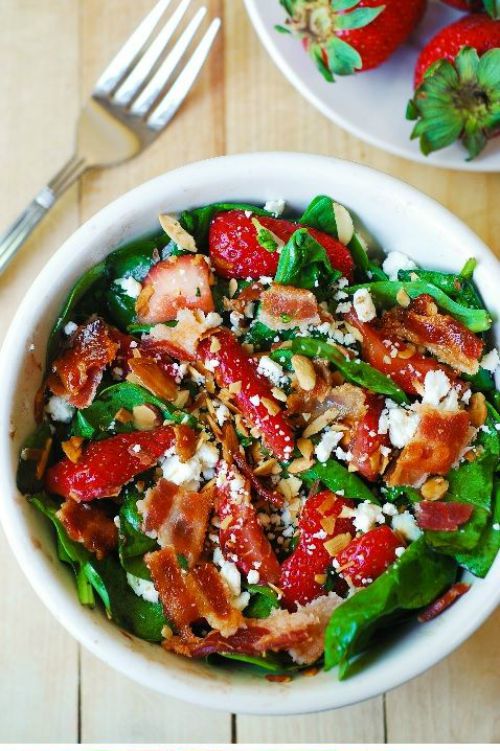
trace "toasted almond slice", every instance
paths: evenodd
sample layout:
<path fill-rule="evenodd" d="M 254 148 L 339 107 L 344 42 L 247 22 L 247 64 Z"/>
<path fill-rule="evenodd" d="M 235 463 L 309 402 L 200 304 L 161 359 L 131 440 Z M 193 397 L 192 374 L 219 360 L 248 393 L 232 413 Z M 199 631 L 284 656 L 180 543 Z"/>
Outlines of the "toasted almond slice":
<path fill-rule="evenodd" d="M 197 250 L 195 239 L 184 229 L 176 218 L 167 214 L 159 214 L 159 221 L 163 229 L 176 244 L 182 249 L 196 254 Z"/>
<path fill-rule="evenodd" d="M 336 536 L 330 540 L 324 543 L 324 547 L 331 556 L 334 557 L 339 553 L 351 542 L 352 538 L 351 533 L 343 533 Z"/>
<path fill-rule="evenodd" d="M 140 316 L 147 315 L 149 308 L 149 301 L 152 296 L 154 292 L 154 287 L 151 285 L 145 285 L 142 289 L 136 301 L 135 307 L 136 313 Z"/>
<path fill-rule="evenodd" d="M 285 402 L 287 401 L 287 397 L 286 393 L 282 390 L 275 386 L 272 389 L 272 393 L 273 395 L 278 401 Z"/>
<path fill-rule="evenodd" d="M 279 472 L 279 466 L 275 459 L 271 457 L 254 468 L 254 474 L 258 476 L 269 476 L 276 473 L 276 466 Z"/>
<path fill-rule="evenodd" d="M 175 407 L 181 409 L 185 407 L 190 397 L 190 393 L 188 389 L 178 391 L 176 398 L 172 402 Z"/>
<path fill-rule="evenodd" d="M 115 413 L 114 419 L 122 424 L 126 424 L 133 421 L 133 414 L 129 411 L 122 407 Z"/>
<path fill-rule="evenodd" d="M 303 437 L 308 438 L 324 429 L 333 420 L 337 417 L 338 411 L 335 407 L 326 411 L 314 419 L 308 424 L 303 432 Z"/>
<path fill-rule="evenodd" d="M 151 430 L 161 424 L 162 420 L 154 408 L 148 405 L 138 405 L 133 408 L 133 421 L 134 427 L 138 430 Z"/>
<path fill-rule="evenodd" d="M 337 518 L 338 517 L 332 516 L 325 516 L 327 517 L 322 517 L 321 522 L 321 526 L 325 532 L 329 535 L 333 534 Z"/>
<path fill-rule="evenodd" d="M 80 457 L 82 451 L 81 447 L 83 442 L 83 437 L 77 436 L 73 436 L 67 441 L 62 442 L 61 446 L 65 454 L 70 460 L 71 462 L 76 463 Z"/>
<path fill-rule="evenodd" d="M 239 433 L 245 437 L 249 437 L 249 433 L 243 421 L 242 415 L 238 414 L 235 417 L 235 425 L 238 432 Z"/>
<path fill-rule="evenodd" d="M 228 289 L 229 295 L 232 299 L 236 293 L 238 289 L 238 284 L 236 279 L 235 278 L 231 278 L 229 282 Z"/>
<path fill-rule="evenodd" d="M 37 480 L 41 480 L 44 474 L 48 461 L 52 444 L 52 438 L 48 438 L 42 450 L 38 461 L 36 466 L 35 475 Z"/>
<path fill-rule="evenodd" d="M 297 474 L 301 472 L 305 471 L 309 469 L 313 466 L 314 462 L 312 459 L 308 459 L 304 457 L 300 457 L 293 460 L 290 464 L 287 469 L 289 473 L 293 474 Z"/>
<path fill-rule="evenodd" d="M 408 359 L 414 355 L 416 351 L 416 349 L 414 345 L 410 343 L 408 343 L 404 349 L 398 350 L 398 358 L 403 359 Z"/>
<path fill-rule="evenodd" d="M 303 457 L 307 459 L 311 459 L 314 451 L 314 446 L 311 440 L 308 438 L 300 437 L 297 442 L 297 446 L 299 450 Z"/>
<path fill-rule="evenodd" d="M 212 336 L 210 342 L 210 353 L 214 353 L 218 352 L 221 348 L 221 344 L 218 338 L 214 336 Z"/>
<path fill-rule="evenodd" d="M 403 288 L 404 287 L 400 288 L 396 295 L 396 300 L 398 304 L 405 308 L 409 306 L 411 301 L 411 299 L 405 289 Z"/>
<path fill-rule="evenodd" d="M 280 412 L 280 407 L 272 400 L 265 397 L 261 397 L 261 402 L 265 407 L 268 413 L 273 416 Z"/>
<path fill-rule="evenodd" d="M 293 355 L 291 359 L 291 363 L 299 385 L 303 390 L 308 391 L 313 390 L 316 384 L 316 372 L 310 359 L 302 355 Z"/>
<path fill-rule="evenodd" d="M 487 410 L 485 397 L 483 393 L 477 392 L 472 395 L 469 407 L 469 415 L 471 422 L 474 427 L 481 427 L 485 422 L 487 418 Z"/>
<path fill-rule="evenodd" d="M 437 476 L 428 479 L 421 487 L 421 494 L 424 499 L 430 501 L 436 501 L 444 497 L 449 487 L 449 482 L 444 477 Z"/>
<path fill-rule="evenodd" d="M 324 574 L 316 574 L 314 577 L 315 582 L 321 585 L 323 585 L 326 581 L 326 575 Z"/>
<path fill-rule="evenodd" d="M 238 394 L 241 392 L 242 384 L 241 380 L 240 380 L 230 384 L 228 387 L 228 391 L 232 394 Z"/>
<path fill-rule="evenodd" d="M 220 529 L 225 530 L 230 526 L 233 520 L 232 515 L 230 515 L 226 517 L 220 522 Z"/>

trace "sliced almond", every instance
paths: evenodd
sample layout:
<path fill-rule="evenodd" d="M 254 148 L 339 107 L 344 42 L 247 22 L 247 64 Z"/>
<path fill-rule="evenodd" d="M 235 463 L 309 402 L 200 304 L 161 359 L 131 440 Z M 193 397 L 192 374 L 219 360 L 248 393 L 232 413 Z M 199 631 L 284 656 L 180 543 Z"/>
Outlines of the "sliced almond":
<path fill-rule="evenodd" d="M 254 470 L 254 474 L 257 476 L 269 476 L 277 473 L 276 470 L 277 468 L 279 473 L 279 466 L 274 458 L 270 458 L 258 465 Z"/>
<path fill-rule="evenodd" d="M 352 538 L 351 533 L 343 533 L 336 536 L 330 540 L 324 543 L 324 547 L 331 556 L 334 557 L 339 553 L 351 542 Z"/>
<path fill-rule="evenodd" d="M 412 357 L 415 353 L 416 351 L 416 347 L 412 344 L 408 343 L 403 349 L 399 350 L 397 356 L 401 359 L 408 359 Z"/>
<path fill-rule="evenodd" d="M 122 424 L 126 424 L 133 421 L 133 414 L 128 410 L 122 407 L 116 413 L 114 417 L 115 420 Z"/>
<path fill-rule="evenodd" d="M 65 454 L 70 460 L 71 462 L 76 463 L 79 459 L 81 455 L 82 451 L 81 447 L 83 443 L 83 438 L 79 436 L 73 436 L 67 441 L 62 442 L 61 446 Z"/>
<path fill-rule="evenodd" d="M 211 353 L 215 353 L 219 351 L 221 349 L 221 345 L 220 341 L 217 337 L 213 336 L 212 336 L 210 340 L 210 351 Z"/>
<path fill-rule="evenodd" d="M 297 446 L 299 450 L 303 457 L 307 459 L 311 459 L 314 451 L 314 446 L 311 440 L 308 438 L 300 437 L 297 442 Z"/>
<path fill-rule="evenodd" d="M 269 414 L 273 416 L 280 412 L 280 407 L 272 400 L 265 397 L 261 397 L 261 403 L 266 409 Z"/>
<path fill-rule="evenodd" d="M 150 358 L 142 357 L 138 359 L 129 359 L 128 364 L 130 371 L 126 378 L 127 381 L 141 385 L 155 395 L 168 401 L 175 400 L 177 393 L 177 385 L 172 377 L 166 374 L 155 361 Z"/>
<path fill-rule="evenodd" d="M 337 236 L 340 242 L 345 245 L 349 244 L 354 234 L 354 226 L 352 218 L 348 210 L 342 205 L 333 201 L 332 205 L 337 231 Z"/>
<path fill-rule="evenodd" d="M 228 387 L 228 391 L 232 394 L 238 394 L 241 392 L 242 384 L 241 380 L 240 380 L 230 384 Z"/>
<path fill-rule="evenodd" d="M 233 519 L 232 515 L 230 515 L 226 517 L 220 522 L 220 529 L 225 530 L 230 526 L 233 520 Z"/>
<path fill-rule="evenodd" d="M 286 393 L 282 390 L 275 386 L 272 389 L 272 393 L 273 395 L 278 401 L 285 402 L 287 401 L 287 397 Z"/>
<path fill-rule="evenodd" d="M 303 390 L 308 391 L 313 390 L 316 384 L 316 372 L 310 359 L 302 355 L 294 355 L 291 359 L 291 363 L 299 385 Z"/>
<path fill-rule="evenodd" d="M 159 221 L 163 229 L 174 242 L 182 249 L 196 254 L 197 250 L 195 239 L 184 229 L 176 218 L 167 214 L 159 214 Z"/>
<path fill-rule="evenodd" d="M 136 301 L 135 308 L 136 312 L 139 317 L 143 316 L 147 314 L 149 310 L 149 301 L 152 296 L 154 292 L 154 287 L 151 285 L 145 285 L 142 289 Z"/>
<path fill-rule="evenodd" d="M 249 433 L 243 421 L 242 415 L 238 414 L 235 417 L 235 424 L 237 431 L 239 434 L 245 436 L 243 437 L 248 437 Z"/>
<path fill-rule="evenodd" d="M 406 291 L 402 286 L 397 293 L 396 296 L 396 300 L 398 304 L 405 308 L 409 306 L 411 302 L 411 299 Z"/>
<path fill-rule="evenodd" d="M 190 396 L 190 391 L 187 389 L 178 391 L 176 398 L 172 402 L 174 406 L 180 409 L 184 408 L 189 400 Z"/>
<path fill-rule="evenodd" d="M 316 434 L 322 430 L 334 420 L 338 416 L 338 411 L 335 407 L 326 411 L 314 419 L 308 424 L 303 432 L 303 437 L 308 438 Z"/>
<path fill-rule="evenodd" d="M 422 486 L 421 491 L 422 497 L 426 500 L 431 501 L 435 501 L 444 497 L 449 487 L 449 482 L 443 477 L 438 477 L 429 478 Z"/>
<path fill-rule="evenodd" d="M 236 279 L 235 278 L 231 278 L 229 282 L 228 289 L 229 295 L 232 299 L 236 293 L 238 289 L 238 284 Z"/>
<path fill-rule="evenodd" d="M 138 405 L 133 408 L 133 421 L 134 427 L 138 430 L 151 430 L 160 425 L 162 421 L 155 409 L 148 405 Z"/>
<path fill-rule="evenodd" d="M 325 584 L 327 578 L 325 574 L 316 574 L 314 577 L 315 582 L 321 585 Z"/>
<path fill-rule="evenodd" d="M 293 474 L 297 474 L 301 472 L 305 471 L 309 469 L 313 466 L 314 462 L 312 459 L 306 459 L 305 457 L 301 457 L 293 460 L 290 464 L 287 469 L 289 473 Z"/>
<path fill-rule="evenodd" d="M 325 516 L 327 517 L 322 517 L 321 522 L 321 526 L 325 532 L 329 535 L 333 534 L 337 518 L 336 516 Z"/>
<path fill-rule="evenodd" d="M 45 472 L 49 457 L 52 444 L 52 438 L 48 438 L 41 452 L 36 466 L 35 475 L 37 480 L 41 480 Z"/>
<path fill-rule="evenodd" d="M 474 427 L 481 427 L 485 422 L 487 418 L 487 410 L 485 397 L 483 393 L 477 392 L 472 395 L 469 406 L 469 415 L 471 422 Z"/>

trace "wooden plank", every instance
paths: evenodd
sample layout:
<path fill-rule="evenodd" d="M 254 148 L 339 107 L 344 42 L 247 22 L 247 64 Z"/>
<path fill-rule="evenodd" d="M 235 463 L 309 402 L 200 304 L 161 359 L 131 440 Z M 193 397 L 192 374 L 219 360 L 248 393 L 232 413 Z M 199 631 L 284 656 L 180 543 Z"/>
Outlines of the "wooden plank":
<path fill-rule="evenodd" d="M 143 689 L 107 667 L 82 650 L 81 738 L 83 742 L 183 742 L 209 741 L 214 742 L 231 742 L 231 715 L 206 711 Z M 194 90 L 166 132 L 144 154 L 125 165 L 85 176 L 81 200 L 82 220 L 86 219 L 112 199 L 153 176 L 186 163 L 220 154 L 224 149 L 224 133 L 218 113 L 223 110 L 223 93 L 221 78 L 221 42 L 215 51 Z M 113 53 L 127 37 L 141 18 L 152 6 L 151 0 L 143 0 L 125 3 L 121 0 L 87 0 L 82 6 L 82 91 L 89 91 L 98 74 Z M 210 0 L 210 16 L 214 17 L 219 11 L 219 0 Z M 113 707 L 112 711 L 103 711 L 103 707 Z M 194 711 L 197 721 L 192 721 Z"/>
<path fill-rule="evenodd" d="M 78 58 L 77 32 L 78 10 L 73 3 L 57 4 L 32 0 L 6 0 L 2 5 L 2 23 L 0 27 L 0 95 L 3 106 L 0 130 L 0 150 L 2 157 L 0 184 L 2 227 L 11 221 L 45 183 L 57 165 L 70 155 L 73 143 L 72 121 L 76 118 L 78 103 L 77 80 Z M 4 536 L 0 533 L 0 569 L 2 573 L 2 613 L 0 627 L 0 742 L 72 742 L 77 741 L 78 645 L 56 622 L 32 590 L 13 558 Z M 49 218 L 39 229 L 0 281 L 0 338 L 2 338 L 20 299 L 45 261 L 78 224 L 77 191 L 73 190 L 60 203 Z M 65 35 L 57 35 L 57 45 L 54 36 L 56 28 L 65 28 Z"/>

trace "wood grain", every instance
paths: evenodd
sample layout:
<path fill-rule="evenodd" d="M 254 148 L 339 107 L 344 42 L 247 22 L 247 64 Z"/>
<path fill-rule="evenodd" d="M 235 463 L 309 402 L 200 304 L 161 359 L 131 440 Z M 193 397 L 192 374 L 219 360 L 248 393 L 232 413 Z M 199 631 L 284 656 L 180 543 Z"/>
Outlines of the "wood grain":
<path fill-rule="evenodd" d="M 0 564 L 3 575 L 3 609 L 0 621 L 0 675 L 10 679 L 0 681 L 0 742 L 44 741 L 49 742 L 195 742 L 220 743 L 235 740 L 248 743 L 377 742 L 500 742 L 499 698 L 500 651 L 497 634 L 500 623 L 498 613 L 456 653 L 424 675 L 387 695 L 358 706 L 312 716 L 249 718 L 210 713 L 154 694 L 128 681 L 82 650 L 66 635 L 36 599 L 0 537 Z M 185 163 L 225 153 L 279 149 L 329 154 L 361 162 L 404 179 L 448 206 L 498 252 L 500 176 L 450 172 L 414 164 L 368 146 L 326 120 L 299 96 L 268 58 L 247 19 L 242 0 L 209 0 L 210 15 L 223 14 L 224 30 L 200 80 L 165 135 L 139 158 L 123 166 L 90 174 L 62 200 L 0 282 L 0 331 L 4 330 L 22 294 L 50 254 L 75 227 L 120 194 L 155 175 Z M 2 224 L 7 224 L 71 152 L 74 124 L 79 106 L 106 62 L 153 4 L 151 0 L 77 0 L 56 3 L 52 0 L 2 0 L 2 23 L 0 27 L 0 93 L 5 106 L 0 124 Z"/>

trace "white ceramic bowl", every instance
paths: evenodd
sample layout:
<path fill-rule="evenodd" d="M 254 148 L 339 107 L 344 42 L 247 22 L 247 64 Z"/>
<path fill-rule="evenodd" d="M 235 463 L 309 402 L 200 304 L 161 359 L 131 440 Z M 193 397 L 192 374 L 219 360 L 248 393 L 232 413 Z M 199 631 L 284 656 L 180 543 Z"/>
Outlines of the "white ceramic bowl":
<path fill-rule="evenodd" d="M 427 267 L 457 271 L 468 257 L 475 256 L 479 261 L 476 278 L 489 309 L 498 314 L 500 278 L 497 260 L 477 237 L 443 207 L 402 182 L 363 166 L 329 158 L 287 153 L 266 153 L 232 156 L 190 165 L 153 179 L 110 204 L 71 236 L 44 268 L 23 300 L 7 335 L 0 357 L 0 504 L 2 522 L 12 549 L 32 586 L 54 615 L 84 646 L 108 664 L 149 688 L 216 709 L 242 713 L 291 714 L 336 708 L 372 697 L 416 676 L 447 655 L 479 627 L 500 601 L 500 557 L 485 580 L 476 582 L 469 593 L 441 617 L 424 626 L 410 627 L 358 674 L 340 684 L 333 671 L 279 685 L 238 670 L 217 669 L 167 653 L 157 646 L 135 639 L 110 623 L 99 609 L 92 611 L 79 606 L 71 574 L 57 559 L 51 529 L 15 488 L 15 470 L 21 441 L 34 427 L 32 403 L 39 384 L 48 332 L 72 283 L 88 268 L 106 256 L 117 245 L 155 227 L 157 215 L 224 199 L 260 203 L 272 198 L 286 198 L 291 208 L 301 210 L 315 194 L 327 193 L 355 211 L 383 248 L 403 251 Z"/>

